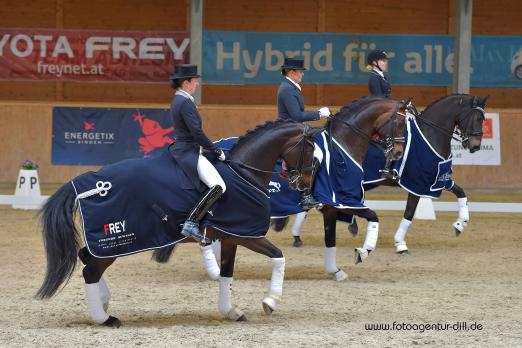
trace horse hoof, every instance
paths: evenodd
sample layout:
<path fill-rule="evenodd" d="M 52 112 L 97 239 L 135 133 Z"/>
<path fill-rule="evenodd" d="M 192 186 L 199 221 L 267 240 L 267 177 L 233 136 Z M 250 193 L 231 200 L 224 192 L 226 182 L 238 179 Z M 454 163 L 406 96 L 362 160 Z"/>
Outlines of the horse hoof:
<path fill-rule="evenodd" d="M 465 227 L 467 226 L 467 222 L 459 219 L 455 223 L 454 221 L 453 225 L 456 235 L 456 237 L 460 236 L 463 232 Z"/>
<path fill-rule="evenodd" d="M 366 249 L 362 248 L 356 248 L 355 251 L 355 264 L 362 263 L 368 256 L 368 252 Z"/>
<path fill-rule="evenodd" d="M 122 325 L 121 321 L 117 318 L 112 316 L 108 316 L 110 317 L 102 324 L 105 326 L 111 327 L 118 328 Z"/>
<path fill-rule="evenodd" d="M 334 278 L 337 282 L 340 282 L 345 280 L 348 279 L 348 274 L 343 271 L 344 270 L 338 269 L 338 271 L 333 274 Z"/>
<path fill-rule="evenodd" d="M 276 305 L 276 301 L 272 298 L 270 297 L 266 297 L 262 302 L 264 312 L 268 315 L 271 315 L 275 309 Z"/>
<path fill-rule="evenodd" d="M 355 224 L 351 224 L 349 225 L 348 226 L 348 230 L 354 238 L 355 237 L 358 235 L 358 226 Z"/>
<path fill-rule="evenodd" d="M 405 255 L 403 256 L 409 255 L 409 251 L 407 250 L 403 250 L 401 251 L 400 251 L 395 252 L 399 255 Z"/>
<path fill-rule="evenodd" d="M 233 308 L 228 312 L 227 317 L 228 319 L 236 321 L 247 321 L 247 319 L 243 312 L 239 309 L 237 308 Z"/>
<path fill-rule="evenodd" d="M 402 242 L 397 242 L 395 243 L 396 251 L 397 254 L 403 254 L 401 255 L 408 254 L 408 248 L 405 242 L 406 241 L 400 241 Z"/>
<path fill-rule="evenodd" d="M 301 237 L 294 237 L 294 239 L 293 246 L 297 248 L 302 247 L 303 245 L 303 243 L 301 239 L 299 238 Z"/>

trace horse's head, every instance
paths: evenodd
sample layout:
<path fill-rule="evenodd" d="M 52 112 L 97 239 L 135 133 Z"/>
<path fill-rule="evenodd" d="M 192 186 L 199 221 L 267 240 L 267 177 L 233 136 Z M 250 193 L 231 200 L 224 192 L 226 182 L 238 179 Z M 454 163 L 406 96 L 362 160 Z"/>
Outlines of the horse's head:
<path fill-rule="evenodd" d="M 404 151 L 404 133 L 406 116 L 406 112 L 410 107 L 411 104 L 409 100 L 405 101 L 398 101 L 391 99 L 382 99 L 377 103 L 382 104 L 376 109 L 378 114 L 373 124 L 373 128 L 374 134 L 378 134 L 380 138 L 379 142 L 384 146 L 387 157 L 396 160 L 402 158 Z"/>
<path fill-rule="evenodd" d="M 483 123 L 485 118 L 484 107 L 489 96 L 482 98 L 476 96 L 469 96 L 471 100 L 458 115 L 456 119 L 456 126 L 460 132 L 461 139 L 463 147 L 467 149 L 472 153 L 473 153 L 481 149 L 480 148 L 483 132 Z"/>
<path fill-rule="evenodd" d="M 284 161 L 285 174 L 289 182 L 289 186 L 293 189 L 301 191 L 311 188 L 315 167 L 319 164 L 314 159 L 314 153 L 315 147 L 314 140 L 315 134 L 316 134 L 323 129 L 312 128 L 306 124 L 301 124 L 303 130 L 297 134 L 290 136 L 286 142 L 282 147 L 280 156 Z"/>

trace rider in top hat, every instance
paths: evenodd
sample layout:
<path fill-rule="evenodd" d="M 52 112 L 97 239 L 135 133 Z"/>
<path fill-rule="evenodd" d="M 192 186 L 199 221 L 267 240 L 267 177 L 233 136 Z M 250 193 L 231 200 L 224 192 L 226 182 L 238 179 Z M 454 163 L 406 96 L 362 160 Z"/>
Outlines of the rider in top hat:
<path fill-rule="evenodd" d="M 278 103 L 278 119 L 285 120 L 292 120 L 299 122 L 318 120 L 322 117 L 328 117 L 331 113 L 327 107 L 321 107 L 318 111 L 308 112 L 304 112 L 304 99 L 301 90 L 300 84 L 304 75 L 304 61 L 301 59 L 284 58 L 284 64 L 281 66 L 283 78 L 279 88 L 277 97 Z M 311 189 L 304 192 L 300 205 L 304 210 L 311 209 L 319 204 L 311 194 Z M 317 147 L 314 156 L 320 164 L 322 160 L 322 153 Z M 315 168 L 319 166 L 314 162 Z"/>
<path fill-rule="evenodd" d="M 370 52 L 367 57 L 367 62 L 368 64 L 367 69 L 371 71 L 370 76 L 368 83 L 369 91 L 371 96 L 388 97 L 391 95 L 391 86 L 384 75 L 384 74 L 388 69 L 388 57 L 385 51 L 379 50 L 377 49 Z"/>
<path fill-rule="evenodd" d="M 216 153 L 219 160 L 224 161 L 226 156 L 223 151 L 215 146 L 208 138 L 202 129 L 202 121 L 192 96 L 199 84 L 199 77 L 196 64 L 177 64 L 175 68 L 175 74 L 170 77 L 170 85 L 176 92 L 171 105 L 171 113 L 173 120 L 175 141 L 169 149 L 174 158 L 194 187 L 199 188 L 201 180 L 208 188 L 201 199 L 193 208 L 183 226 L 182 233 L 185 237 L 190 237 L 201 243 L 208 242 L 199 232 L 199 222 L 206 214 L 210 208 L 226 190 L 225 183 L 215 168 L 201 153 L 202 148 Z"/>
<path fill-rule="evenodd" d="M 370 52 L 367 57 L 367 62 L 368 64 L 367 69 L 371 71 L 368 83 L 369 91 L 371 96 L 380 97 L 390 97 L 391 93 L 391 86 L 384 75 L 384 72 L 387 72 L 388 68 L 388 57 L 385 51 L 376 49 Z M 385 166 L 380 172 L 382 177 L 394 180 L 400 179 L 396 176 L 391 168 L 392 164 L 392 158 L 387 156 Z"/>

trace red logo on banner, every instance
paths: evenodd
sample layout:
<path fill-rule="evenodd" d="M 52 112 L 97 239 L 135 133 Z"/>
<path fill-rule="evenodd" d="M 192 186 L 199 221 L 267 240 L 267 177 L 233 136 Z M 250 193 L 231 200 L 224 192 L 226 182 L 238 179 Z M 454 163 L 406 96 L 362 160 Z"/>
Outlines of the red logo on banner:
<path fill-rule="evenodd" d="M 36 80 L 118 81 L 133 81 L 166 83 L 173 72 L 175 64 L 189 62 L 189 39 L 186 33 L 176 32 L 103 31 L 92 31 L 56 29 L 0 29 L 0 79 L 11 80 L 27 79 Z"/>
<path fill-rule="evenodd" d="M 94 125 L 94 123 L 92 122 L 90 123 L 86 121 L 84 121 L 84 130 L 87 131 L 95 130 Z"/>
<path fill-rule="evenodd" d="M 175 129 L 171 127 L 164 129 L 161 126 L 159 122 L 145 117 L 138 112 L 134 117 L 134 120 L 140 124 L 142 132 L 144 135 L 144 137 L 139 137 L 138 142 L 140 145 L 140 152 L 147 154 L 158 148 L 162 148 L 166 144 L 170 144 L 174 142 L 170 137 L 166 136 L 166 134 L 170 133 Z"/>
<path fill-rule="evenodd" d="M 493 128 L 492 123 L 493 123 L 491 118 L 486 118 L 483 123 L 483 139 L 492 139 L 493 137 Z"/>

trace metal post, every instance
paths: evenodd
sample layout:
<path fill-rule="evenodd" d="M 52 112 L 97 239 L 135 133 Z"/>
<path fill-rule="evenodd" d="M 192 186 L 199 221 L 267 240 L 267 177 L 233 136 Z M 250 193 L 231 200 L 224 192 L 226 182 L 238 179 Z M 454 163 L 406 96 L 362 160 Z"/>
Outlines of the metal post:
<path fill-rule="evenodd" d="M 454 61 L 453 84 L 453 92 L 469 94 L 470 90 L 471 60 L 471 49 L 472 27 L 472 0 L 456 0 L 456 26 L 454 46 Z"/>
<path fill-rule="evenodd" d="M 190 3 L 190 62 L 197 65 L 201 75 L 203 76 L 202 65 L 202 47 L 203 21 L 203 4 L 204 0 L 191 0 Z M 202 86 L 196 90 L 194 96 L 196 104 L 201 104 L 201 92 Z"/>

